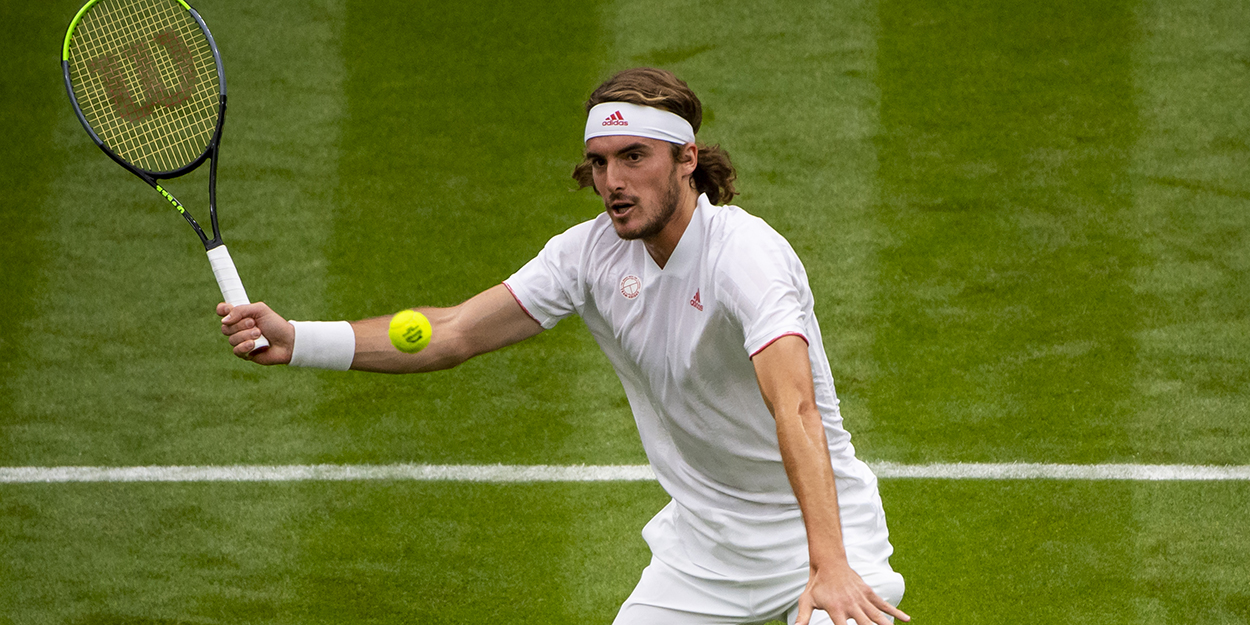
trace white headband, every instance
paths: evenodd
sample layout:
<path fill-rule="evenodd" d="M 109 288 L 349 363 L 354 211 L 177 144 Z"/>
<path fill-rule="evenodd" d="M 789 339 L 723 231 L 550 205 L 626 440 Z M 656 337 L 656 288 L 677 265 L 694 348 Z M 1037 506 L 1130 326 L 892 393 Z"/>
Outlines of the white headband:
<path fill-rule="evenodd" d="M 661 109 L 624 102 L 606 102 L 594 106 L 589 112 L 585 130 L 585 142 L 595 137 L 624 135 L 650 138 L 682 145 L 695 142 L 695 133 L 689 122 L 676 114 Z"/>

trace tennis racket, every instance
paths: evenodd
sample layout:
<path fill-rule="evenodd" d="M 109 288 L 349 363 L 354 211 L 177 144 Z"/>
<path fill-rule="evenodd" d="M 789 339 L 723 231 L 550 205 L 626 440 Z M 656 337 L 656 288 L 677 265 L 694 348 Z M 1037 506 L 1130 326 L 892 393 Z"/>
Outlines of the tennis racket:
<path fill-rule="evenodd" d="M 219 145 L 226 108 L 226 83 L 218 50 L 206 24 L 197 12 L 182 0 L 91 0 L 74 16 L 63 43 L 62 65 L 66 89 L 78 119 L 99 148 L 120 165 L 150 185 L 181 214 L 202 241 L 224 300 L 234 306 L 251 303 L 221 236 L 216 209 L 216 175 Z M 209 159 L 209 206 L 212 236 L 211 240 L 191 214 L 159 181 L 183 176 L 197 168 Z M 255 351 L 269 346 L 263 336 L 256 341 Z"/>

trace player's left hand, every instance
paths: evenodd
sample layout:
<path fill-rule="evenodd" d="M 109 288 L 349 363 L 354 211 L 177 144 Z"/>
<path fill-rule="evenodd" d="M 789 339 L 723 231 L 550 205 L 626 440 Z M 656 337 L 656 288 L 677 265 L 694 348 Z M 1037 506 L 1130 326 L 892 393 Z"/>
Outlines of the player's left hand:
<path fill-rule="evenodd" d="M 854 619 L 856 625 L 890 625 L 887 614 L 901 621 L 910 621 L 910 617 L 878 596 L 849 566 L 844 564 L 820 569 L 813 567 L 807 586 L 799 598 L 797 618 L 794 625 L 808 625 L 814 609 L 822 609 L 829 615 L 835 625 L 846 625 L 848 619 Z"/>

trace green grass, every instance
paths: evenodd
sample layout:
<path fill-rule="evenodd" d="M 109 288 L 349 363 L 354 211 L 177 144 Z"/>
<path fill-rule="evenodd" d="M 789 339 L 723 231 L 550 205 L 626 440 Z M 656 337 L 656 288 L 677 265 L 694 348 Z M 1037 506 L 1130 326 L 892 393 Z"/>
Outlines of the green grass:
<path fill-rule="evenodd" d="M 654 64 L 678 71 L 706 102 L 704 140 L 723 144 L 739 167 L 740 204 L 784 233 L 806 263 L 847 424 L 862 458 L 903 462 L 1002 461 L 1250 464 L 1250 108 L 1249 9 L 1224 0 L 1011 3 L 806 2 L 513 2 L 448 6 L 314 0 L 265 5 L 208 0 L 197 4 L 222 48 L 231 96 L 219 185 L 224 234 L 251 296 L 298 320 L 383 315 L 411 305 L 450 305 L 505 278 L 535 254 L 549 236 L 598 213 L 599 201 L 568 178 L 580 154 L 581 101 L 613 69 Z M 212 314 L 217 292 L 198 242 L 159 197 L 97 152 L 72 116 L 56 66 L 62 31 L 80 3 L 2 4 L 0 254 L 6 321 L 0 328 L 0 466 L 280 463 L 639 463 L 645 461 L 619 383 L 578 320 L 447 373 L 402 377 L 259 368 L 231 357 Z M 666 499 L 654 484 L 506 485 L 383 483 L 0 486 L 0 624 L 609 622 L 648 558 L 638 530 Z M 909 579 L 904 608 L 921 622 L 1245 623 L 1250 617 L 1246 484 L 885 480 L 881 489 L 896 547 L 893 565 Z M 193 212 L 204 213 L 204 171 L 167 185 Z"/>
<path fill-rule="evenodd" d="M 1250 232 L 1247 228 L 1247 186 L 1250 116 L 1245 107 L 1220 105 L 1241 97 L 1250 87 L 1250 48 L 1222 34 L 1247 27 L 1250 20 L 1244 8 L 1231 4 L 1177 5 L 1155 2 L 1139 8 L 1138 20 L 1152 35 L 1135 55 L 1144 129 L 1132 157 L 1135 226 L 1147 259 L 1134 270 L 1133 290 L 1142 303 L 1134 392 L 1139 400 L 1138 418 L 1130 435 L 1137 440 L 1141 457 L 1154 461 L 1205 457 L 1209 462 L 1244 463 L 1250 454 L 1250 406 L 1241 396 L 1250 384 L 1250 299 L 1244 296 L 1250 281 Z"/>
<path fill-rule="evenodd" d="M 1 553 L 8 564 L 0 612 L 14 622 L 151 623 L 460 623 L 494 619 L 512 623 L 609 622 L 649 557 L 637 530 L 666 499 L 655 484 L 506 485 L 315 483 L 311 484 L 81 485 L 7 487 L 0 508 Z M 1113 622 L 1243 622 L 1248 606 L 1250 534 L 1240 510 L 1250 491 L 1245 484 L 1157 484 L 908 480 L 882 483 L 897 553 L 893 564 L 909 578 L 905 608 L 919 622 L 944 622 L 956 615 L 970 623 L 1104 619 Z"/>
<path fill-rule="evenodd" d="M 1109 482 L 1010 482 L 909 480 L 883 482 L 882 495 L 891 522 L 892 540 L 899 548 L 891 563 L 908 577 L 905 607 L 917 622 L 938 623 L 957 617 L 963 622 L 1080 622 L 1091 620 L 1121 623 L 1163 623 L 1186 622 L 1241 623 L 1250 615 L 1250 574 L 1244 565 L 1250 555 L 1250 531 L 1242 512 L 1250 487 L 1246 484 L 1136 484 Z"/>
<path fill-rule="evenodd" d="M 54 150 L 31 148 L 49 145 L 52 140 L 51 129 L 59 118 L 56 107 L 63 102 L 52 87 L 55 83 L 55 59 L 50 52 L 62 26 L 47 17 L 42 7 L 6 5 L 2 11 L 7 28 L 21 34 L 10 52 L 8 48 L 1 68 L 7 78 L 0 82 L 0 94 L 5 102 L 21 104 L 0 107 L 0 120 L 6 131 L 0 134 L 0 154 L 6 166 L 0 168 L 0 187 L 6 190 L 0 205 L 0 230 L 4 237 L 0 250 L 0 287 L 5 294 L 5 308 L 10 320 L 9 328 L 0 332 L 0 380 L 10 381 L 18 374 L 20 364 L 31 358 L 30 346 L 24 339 L 31 330 L 31 322 L 38 314 L 37 300 L 46 287 L 38 268 L 48 262 L 49 255 L 41 240 L 48 223 L 48 199 L 54 178 L 59 170 L 58 156 Z M 17 398 L 13 384 L 3 383 L 0 387 L 0 406 L 11 407 Z M 4 410 L 6 431 L 18 420 L 12 409 Z M 7 459 L 7 446 L 0 446 L 0 459 Z"/>
<path fill-rule="evenodd" d="M 1020 7 L 994 2 L 965 2 L 925 7 L 885 1 L 881 11 L 883 32 L 878 65 L 882 90 L 881 199 L 877 212 L 890 238 L 881 250 L 882 290 L 875 348 L 884 373 L 870 399 L 874 415 L 889 431 L 908 430 L 927 436 L 931 445 L 891 450 L 911 460 L 1020 458 L 1085 462 L 1132 457 L 1131 442 L 1118 431 L 1133 418 L 1131 400 L 1137 312 L 1128 277 L 1138 255 L 1136 241 L 1124 235 L 1130 202 L 1127 152 L 1138 129 L 1133 97 L 1131 55 L 1136 34 L 1127 6 L 1115 3 L 1056 2 Z"/>
<path fill-rule="evenodd" d="M 636 529 L 667 500 L 655 484 L 509 485 L 325 483 L 256 485 L 80 485 L 57 489 L 35 486 L 8 488 L 0 505 L 0 530 L 6 538 L 1 549 L 7 563 L 5 590 L 0 596 L 0 622 L 65 622 L 89 625 L 124 623 L 462 623 L 482 620 L 537 624 L 575 620 L 610 621 L 650 556 Z M 598 514 L 605 506 L 617 511 L 613 516 Z"/>

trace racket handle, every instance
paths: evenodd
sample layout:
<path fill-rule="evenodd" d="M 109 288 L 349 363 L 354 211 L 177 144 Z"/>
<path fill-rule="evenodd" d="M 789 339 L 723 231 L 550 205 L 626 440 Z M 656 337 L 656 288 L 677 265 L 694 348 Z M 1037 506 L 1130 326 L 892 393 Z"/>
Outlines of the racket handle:
<path fill-rule="evenodd" d="M 225 245 L 221 245 L 207 251 L 208 256 L 213 272 L 225 301 L 232 306 L 237 306 L 251 303 L 234 264 Z M 256 339 L 252 353 L 268 347 L 269 343 L 264 336 Z"/>

